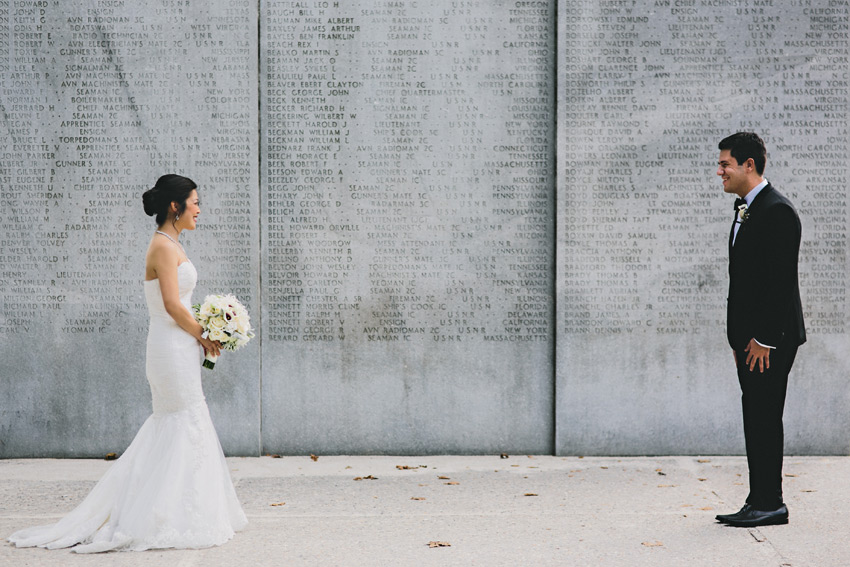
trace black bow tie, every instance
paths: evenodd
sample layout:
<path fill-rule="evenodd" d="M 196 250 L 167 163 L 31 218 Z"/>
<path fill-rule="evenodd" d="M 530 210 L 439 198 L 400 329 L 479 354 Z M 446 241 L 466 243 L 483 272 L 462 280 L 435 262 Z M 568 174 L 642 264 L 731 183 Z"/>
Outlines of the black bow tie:
<path fill-rule="evenodd" d="M 738 198 L 737 200 L 736 198 L 734 205 L 734 209 L 737 211 L 741 205 L 746 205 L 746 200 L 742 198 Z"/>

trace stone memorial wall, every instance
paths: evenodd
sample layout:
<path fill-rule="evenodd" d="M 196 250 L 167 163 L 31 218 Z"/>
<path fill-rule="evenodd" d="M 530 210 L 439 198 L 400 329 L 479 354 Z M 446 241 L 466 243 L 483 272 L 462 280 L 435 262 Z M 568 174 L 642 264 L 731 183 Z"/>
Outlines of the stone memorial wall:
<path fill-rule="evenodd" d="M 801 348 L 790 381 L 786 414 L 786 448 L 790 453 L 847 451 L 847 275 L 848 71 L 850 6 L 845 2 L 750 0 L 657 0 L 653 2 L 571 0 L 562 16 L 561 44 L 569 55 L 561 64 L 560 127 L 564 140 L 560 156 L 558 342 L 558 453 L 639 454 L 743 451 L 737 378 L 725 337 L 727 242 L 733 216 L 732 202 L 715 175 L 719 140 L 737 130 L 756 130 L 763 136 L 769 152 L 765 176 L 797 205 L 804 226 L 799 272 L 810 342 Z"/>
<path fill-rule="evenodd" d="M 93 0 L 69 5 L 55 0 L 11 0 L 0 4 L 0 130 L 7 141 L 0 153 L 0 284 L 0 457 L 93 456 L 124 449 L 151 409 L 143 365 L 147 316 L 142 293 L 143 259 L 154 221 L 142 213 L 141 195 L 163 172 L 183 173 L 199 182 L 202 212 L 198 229 L 182 239 L 201 276 L 195 296 L 231 291 L 244 300 L 259 331 L 257 339 L 204 374 L 206 395 L 226 453 L 236 455 L 325 453 L 459 453 L 660 454 L 743 452 L 737 383 L 725 339 L 726 241 L 733 211 L 715 173 L 718 139 L 740 129 L 758 130 L 769 145 L 767 177 L 796 203 L 805 226 L 800 271 L 809 335 L 792 372 L 786 415 L 787 449 L 794 453 L 844 453 L 848 444 L 846 271 L 849 6 L 840 0 L 531 0 L 470 0 L 427 3 L 420 0 L 295 1 Z"/>
<path fill-rule="evenodd" d="M 553 435 L 552 394 L 554 165 L 554 6 L 545 2 L 518 3 L 322 2 L 264 2 L 261 20 L 261 107 L 264 111 L 261 179 L 263 214 L 263 445 L 275 451 L 304 452 L 316 447 L 335 452 L 491 452 L 506 449 L 551 452 Z"/>
<path fill-rule="evenodd" d="M 256 5 L 244 0 L 208 3 L 177 1 L 137 3 L 117 0 L 74 3 L 34 0 L 0 2 L 1 39 L 0 130 L 5 141 L 0 158 L 0 197 L 4 218 L 0 232 L 0 281 L 4 290 L 0 315 L 0 456 L 90 456 L 125 447 L 151 409 L 143 366 L 148 315 L 142 290 L 145 252 L 156 223 L 142 211 L 141 195 L 164 172 L 179 172 L 199 182 L 202 210 L 200 230 L 183 238 L 187 251 L 202 275 L 195 297 L 228 289 L 256 310 L 259 306 L 259 233 Z M 205 384 L 212 411 L 222 423 L 223 411 L 243 414 L 219 429 L 223 445 L 240 453 L 256 447 L 259 430 L 258 407 L 259 345 L 251 345 L 238 360 L 224 361 L 220 372 Z"/>

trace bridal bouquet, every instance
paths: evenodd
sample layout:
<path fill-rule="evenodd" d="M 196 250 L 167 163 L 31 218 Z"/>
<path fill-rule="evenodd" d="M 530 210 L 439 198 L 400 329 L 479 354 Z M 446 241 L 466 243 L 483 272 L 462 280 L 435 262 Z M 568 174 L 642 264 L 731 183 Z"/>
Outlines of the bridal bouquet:
<path fill-rule="evenodd" d="M 247 310 L 233 295 L 208 295 L 202 304 L 193 305 L 193 309 L 196 320 L 200 323 L 204 330 L 202 337 L 221 342 L 223 350 L 236 350 L 242 347 L 254 336 Z M 206 368 L 213 369 L 218 358 L 219 357 L 207 354 L 202 365 Z"/>

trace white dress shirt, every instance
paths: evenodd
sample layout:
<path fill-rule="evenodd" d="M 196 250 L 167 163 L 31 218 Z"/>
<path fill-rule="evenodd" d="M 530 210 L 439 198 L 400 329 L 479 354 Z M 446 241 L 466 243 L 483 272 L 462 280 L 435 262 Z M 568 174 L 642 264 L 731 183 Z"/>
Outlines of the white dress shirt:
<path fill-rule="evenodd" d="M 761 191 L 768 183 L 768 179 L 763 179 L 761 183 L 760 183 L 748 192 L 744 198 L 746 202 L 748 209 L 756 197 Z M 739 219 L 735 224 L 733 238 L 733 247 L 739 230 L 741 225 L 741 221 Z"/>

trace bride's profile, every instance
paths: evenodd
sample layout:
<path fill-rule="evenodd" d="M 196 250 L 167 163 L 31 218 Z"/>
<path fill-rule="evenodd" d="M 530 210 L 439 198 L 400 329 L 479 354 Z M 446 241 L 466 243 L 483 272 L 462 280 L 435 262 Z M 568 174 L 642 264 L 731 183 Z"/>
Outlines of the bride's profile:
<path fill-rule="evenodd" d="M 238 501 L 215 429 L 209 415 L 201 383 L 200 347 L 217 356 L 221 345 L 202 337 L 203 330 L 191 313 L 191 295 L 197 281 L 197 272 L 178 241 L 182 230 L 194 230 L 200 213 L 197 186 L 191 179 L 170 173 L 159 178 L 155 186 L 143 194 L 144 211 L 155 218 L 157 225 L 146 254 L 144 290 L 150 318 L 146 352 L 146 374 L 151 390 L 153 411 L 122 456 L 113 464 L 80 505 L 55 524 L 26 528 L 11 535 L 8 540 L 19 547 L 72 548 L 80 554 L 115 550 L 134 551 L 168 548 L 202 548 L 223 544 L 248 523 Z"/>

